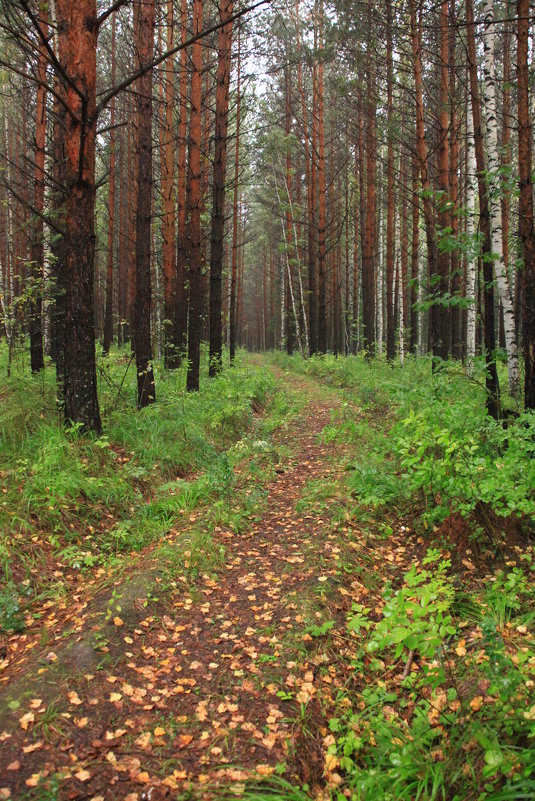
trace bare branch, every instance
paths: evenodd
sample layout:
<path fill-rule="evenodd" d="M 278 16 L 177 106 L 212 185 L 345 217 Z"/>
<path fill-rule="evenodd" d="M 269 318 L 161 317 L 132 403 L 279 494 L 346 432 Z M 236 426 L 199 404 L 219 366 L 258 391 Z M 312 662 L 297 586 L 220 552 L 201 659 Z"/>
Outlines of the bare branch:
<path fill-rule="evenodd" d="M 257 0 L 259 1 L 242 9 L 230 17 L 211 26 L 204 29 L 190 38 L 186 41 L 163 53 L 149 64 L 144 66 L 129 76 L 117 86 L 113 87 L 106 92 L 97 107 L 97 117 L 111 100 L 114 97 L 156 66 L 183 49 L 187 48 L 199 40 L 217 31 L 221 28 L 231 23 L 261 6 L 271 3 L 271 0 Z"/>

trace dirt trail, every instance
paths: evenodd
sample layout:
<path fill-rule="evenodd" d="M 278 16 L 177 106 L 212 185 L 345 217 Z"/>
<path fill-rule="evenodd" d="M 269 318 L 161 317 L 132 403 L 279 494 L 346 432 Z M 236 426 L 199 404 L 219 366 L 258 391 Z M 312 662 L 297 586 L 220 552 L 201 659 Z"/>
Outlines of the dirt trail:
<path fill-rule="evenodd" d="M 322 589 L 337 558 L 336 540 L 323 519 L 296 512 L 296 504 L 306 483 L 338 469 L 328 461 L 335 447 L 318 439 L 337 399 L 308 380 L 288 378 L 309 399 L 302 413 L 278 439 L 299 443 L 291 460 L 269 485 L 266 509 L 260 520 L 242 534 L 222 530 L 216 533 L 227 555 L 217 578 L 199 577 L 194 593 L 146 607 L 138 603 L 135 617 L 114 620 L 114 641 L 105 660 L 84 662 L 84 650 L 79 653 L 77 671 L 49 679 L 56 683 L 46 699 L 30 697 L 10 713 L 0 739 L 0 798 L 123 799 L 133 800 L 174 798 L 188 788 L 202 797 L 210 797 L 209 785 L 227 786 L 243 783 L 251 775 L 270 775 L 278 764 L 295 770 L 302 761 L 321 764 L 321 754 L 302 754 L 302 728 L 296 725 L 296 710 L 305 709 L 312 719 L 318 693 L 328 692 L 333 679 L 317 655 L 308 660 L 304 603 Z"/>

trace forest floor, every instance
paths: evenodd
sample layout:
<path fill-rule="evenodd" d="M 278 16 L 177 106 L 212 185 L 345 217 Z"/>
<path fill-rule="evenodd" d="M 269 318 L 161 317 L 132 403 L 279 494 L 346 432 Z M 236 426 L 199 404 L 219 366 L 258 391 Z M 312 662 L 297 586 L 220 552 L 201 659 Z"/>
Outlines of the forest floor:
<path fill-rule="evenodd" d="M 349 590 L 340 580 L 340 534 L 326 516 L 311 514 L 298 508 L 305 490 L 319 479 L 332 479 L 340 468 L 340 446 L 322 441 L 320 435 L 340 401 L 336 395 L 310 379 L 285 377 L 295 392 L 307 399 L 301 414 L 274 437 L 282 438 L 291 455 L 268 486 L 265 509 L 257 521 L 241 533 L 220 529 L 213 539 L 225 549 L 226 559 L 217 571 L 200 575 L 193 588 L 184 583 L 181 592 L 160 593 L 152 546 L 111 586 L 86 573 L 62 610 L 47 602 L 44 608 L 32 610 L 39 625 L 7 639 L 0 704 L 0 773 L 3 777 L 1 798 L 50 797 L 56 787 L 62 798 L 151 799 L 177 797 L 176 790 L 199 789 L 200 796 L 209 797 L 211 785 L 233 785 L 236 794 L 248 779 L 278 772 L 298 773 L 302 780 L 317 785 L 324 772 L 325 707 L 335 688 L 344 685 L 348 676 L 337 674 L 335 662 L 316 645 L 306 628 L 324 618 L 325 603 L 342 614 L 347 610 Z M 173 530 L 165 539 L 181 550 L 181 530 Z"/>
<path fill-rule="evenodd" d="M 370 675 L 351 662 L 359 632 L 347 633 L 346 622 L 355 603 L 365 605 L 370 620 L 379 620 L 384 601 L 381 596 L 386 581 L 399 585 L 405 572 L 426 557 L 425 541 L 412 530 L 410 519 L 397 519 L 386 532 L 368 521 L 364 532 L 352 515 L 339 513 L 348 449 L 343 437 L 328 436 L 334 420 L 347 417 L 380 426 L 389 413 L 383 408 L 359 409 L 334 387 L 271 365 L 277 380 L 299 399 L 302 411 L 273 432 L 271 445 L 285 455 L 273 473 L 259 478 L 265 493 L 248 524 L 235 530 L 217 525 L 210 537 L 214 555 L 194 579 L 178 566 L 172 582 L 165 579 L 160 563 L 162 543 L 150 545 L 109 575 L 101 566 L 87 569 L 73 581 L 62 603 L 45 602 L 31 610 L 30 626 L 5 636 L 1 651 L 0 718 L 0 799 L 74 799 L 146 801 L 234 797 L 264 798 L 263 788 L 274 788 L 278 799 L 329 798 L 343 782 L 328 720 L 350 710 L 354 696 L 370 682 Z M 188 526 L 198 525 L 198 512 L 179 519 L 164 538 L 167 556 L 175 550 L 183 560 Z M 418 660 L 406 651 L 401 659 L 391 659 L 375 682 L 403 682 L 409 672 L 419 670 Z"/>

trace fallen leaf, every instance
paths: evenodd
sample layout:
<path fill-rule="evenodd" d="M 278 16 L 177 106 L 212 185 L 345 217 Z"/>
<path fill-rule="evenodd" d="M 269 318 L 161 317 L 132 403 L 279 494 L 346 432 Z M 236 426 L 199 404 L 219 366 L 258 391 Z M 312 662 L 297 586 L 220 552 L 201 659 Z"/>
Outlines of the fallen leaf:
<path fill-rule="evenodd" d="M 82 782 L 86 782 L 90 780 L 91 776 L 91 773 L 85 769 L 81 769 L 81 770 L 74 774 L 77 779 Z"/>
<path fill-rule="evenodd" d="M 32 744 L 23 747 L 22 750 L 24 754 L 28 754 L 40 749 L 43 745 L 43 741 L 39 740 Z"/>
<path fill-rule="evenodd" d="M 6 769 L 9 771 L 18 771 L 20 768 L 21 764 L 19 760 L 14 760 L 8 764 Z"/>
<path fill-rule="evenodd" d="M 23 730 L 27 730 L 30 724 L 34 722 L 35 716 L 33 712 L 28 712 L 19 719 L 19 722 Z"/>
<path fill-rule="evenodd" d="M 110 695 L 110 699 L 109 697 L 110 702 L 117 702 L 121 700 L 122 698 L 122 693 L 112 692 Z"/>
<path fill-rule="evenodd" d="M 115 616 L 113 620 L 115 626 L 120 627 L 124 625 L 124 623 L 122 619 L 118 616 Z"/>

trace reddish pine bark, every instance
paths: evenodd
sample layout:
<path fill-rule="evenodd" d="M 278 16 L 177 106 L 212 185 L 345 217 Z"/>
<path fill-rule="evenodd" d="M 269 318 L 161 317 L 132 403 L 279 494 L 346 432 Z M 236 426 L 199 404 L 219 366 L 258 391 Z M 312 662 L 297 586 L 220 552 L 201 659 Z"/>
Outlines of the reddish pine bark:
<path fill-rule="evenodd" d="M 115 106 L 115 96 L 110 103 L 110 139 L 109 146 L 110 150 L 109 171 L 108 226 L 107 251 L 106 278 L 106 300 L 104 320 L 103 343 L 102 354 L 108 355 L 113 335 L 113 272 L 114 256 L 113 252 L 114 246 L 115 202 L 116 167 L 116 155 Z M 116 19 L 114 15 L 112 25 L 111 64 L 111 74 L 112 86 L 115 82 L 116 68 L 115 46 L 116 42 Z"/>
<path fill-rule="evenodd" d="M 187 324 L 189 295 L 186 287 L 187 279 L 186 195 L 187 118 L 188 110 L 187 88 L 188 82 L 188 53 L 185 46 L 180 53 L 179 106 L 179 119 L 177 141 L 177 217 L 176 240 L 177 301 L 175 317 L 173 323 L 175 332 L 174 339 L 177 343 L 179 360 L 186 351 L 187 343 Z M 188 24 L 188 9 L 187 0 L 181 0 L 181 43 L 184 44 L 187 38 Z"/>
<path fill-rule="evenodd" d="M 160 88 L 162 105 L 160 132 L 162 213 L 161 231 L 162 235 L 162 262 L 164 282 L 164 364 L 167 369 L 176 369 L 180 363 L 180 346 L 176 339 L 176 328 L 174 323 L 177 313 L 177 285 L 175 219 L 175 162 L 173 132 L 174 59 L 171 55 L 166 61 Z M 167 34 L 166 39 L 166 50 L 172 50 L 174 23 L 173 16 L 173 0 L 167 0 L 166 19 Z"/>
<path fill-rule="evenodd" d="M 202 202 L 201 191 L 201 137 L 202 115 L 202 41 L 198 40 L 192 45 L 191 56 L 190 128 L 189 134 L 187 205 L 189 220 L 187 225 L 189 292 L 188 349 L 187 391 L 198 391 L 200 374 L 200 348 L 203 308 L 202 281 L 201 206 Z M 203 0 L 193 0 L 193 33 L 201 31 L 203 19 Z"/>
<path fill-rule="evenodd" d="M 65 224 L 64 251 L 66 275 L 65 300 L 64 392 L 65 398 L 65 419 L 82 425 L 83 430 L 101 432 L 101 422 L 98 402 L 95 358 L 94 303 L 93 291 L 94 271 L 94 243 L 96 103 L 96 65 L 97 21 L 96 0 L 79 0 L 74 4 L 69 0 L 56 0 L 56 9 L 60 63 L 69 80 L 63 79 L 62 94 L 69 112 L 66 117 L 65 154 Z"/>
<path fill-rule="evenodd" d="M 525 371 L 524 401 L 526 409 L 535 409 L 535 239 L 533 217 L 532 141 L 532 126 L 529 103 L 529 80 L 528 47 L 530 7 L 529 0 L 518 0 L 517 56 L 518 110 L 519 186 L 520 190 L 519 205 L 519 231 L 524 261 L 523 284 L 524 305 L 523 322 Z"/>
<path fill-rule="evenodd" d="M 321 53 L 323 49 L 323 2 L 320 0 L 319 10 L 316 14 L 316 24 L 318 28 L 318 42 L 320 53 L 320 59 L 317 68 L 317 87 L 316 92 L 318 136 L 318 162 L 317 166 L 318 178 L 318 328 L 318 352 L 326 353 L 327 345 L 326 292 L 326 212 L 325 135 L 324 82 L 324 68 Z"/>
<path fill-rule="evenodd" d="M 421 20 L 417 21 L 415 0 L 409 0 L 411 36 L 416 110 L 416 148 L 419 164 L 420 184 L 423 196 L 423 207 L 426 231 L 429 275 L 436 276 L 438 271 L 438 260 L 434 214 L 431 196 L 424 118 L 422 68 L 421 53 Z"/>
<path fill-rule="evenodd" d="M 450 198 L 449 181 L 449 147 L 448 136 L 450 120 L 449 115 L 449 35 L 448 26 L 449 0 L 442 0 L 440 15 L 440 86 L 439 109 L 439 144 L 437 158 L 439 195 L 438 204 L 438 227 L 441 232 L 449 227 L 451 220 L 449 202 Z M 448 248 L 439 248 L 437 258 L 436 273 L 430 272 L 430 278 L 433 293 L 437 295 L 437 301 L 431 306 L 431 343 L 433 354 L 444 361 L 448 359 L 450 347 L 450 320 L 449 309 L 440 301 L 448 293 L 450 258 Z"/>

